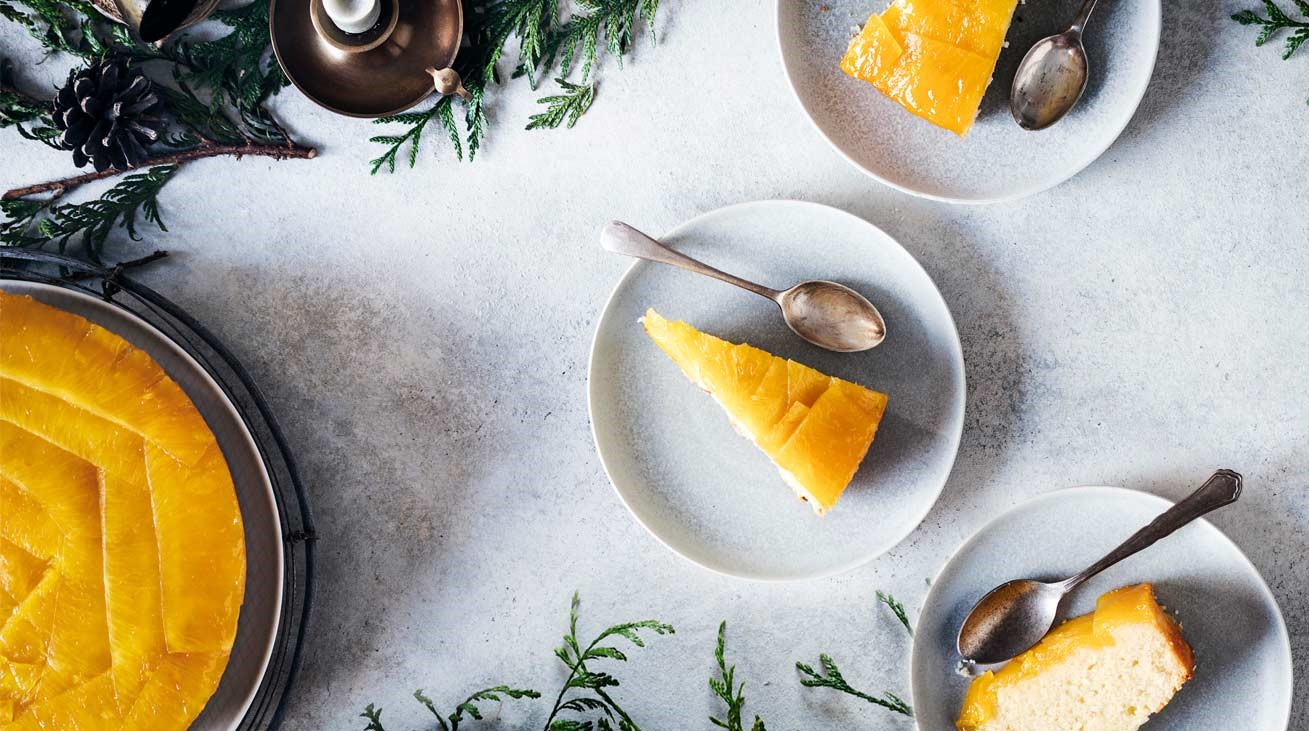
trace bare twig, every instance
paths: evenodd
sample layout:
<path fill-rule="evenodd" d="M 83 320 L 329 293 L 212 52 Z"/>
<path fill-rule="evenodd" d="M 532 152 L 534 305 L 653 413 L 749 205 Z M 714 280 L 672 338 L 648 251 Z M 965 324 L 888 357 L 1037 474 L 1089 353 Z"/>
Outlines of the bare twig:
<path fill-rule="evenodd" d="M 318 154 L 314 147 L 251 144 L 221 145 L 205 141 L 201 146 L 187 150 L 155 156 L 142 163 L 138 168 L 145 168 L 162 165 L 178 164 L 197 159 L 220 156 L 233 156 L 239 158 L 246 156 L 270 157 L 274 159 L 312 159 Z M 104 171 L 85 173 L 56 180 L 12 189 L 0 196 L 0 200 L 13 200 L 43 193 L 52 193 L 52 197 L 59 197 L 84 184 L 118 175 L 127 172 L 110 168 Z"/>

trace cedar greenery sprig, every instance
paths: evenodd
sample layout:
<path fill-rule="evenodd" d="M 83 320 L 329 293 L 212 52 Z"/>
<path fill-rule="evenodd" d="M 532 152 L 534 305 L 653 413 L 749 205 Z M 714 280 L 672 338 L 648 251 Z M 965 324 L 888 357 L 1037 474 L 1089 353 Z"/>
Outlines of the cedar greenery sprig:
<path fill-rule="evenodd" d="M 526 129 L 549 128 L 557 128 L 562 124 L 571 129 L 593 102 L 595 94 L 595 84 L 574 84 L 560 77 L 557 82 L 565 93 L 543 97 L 537 100 L 539 104 L 545 104 L 547 109 L 530 117 Z"/>
<path fill-rule="evenodd" d="M 709 685 L 715 695 L 727 705 L 727 719 L 722 719 L 712 716 L 708 719 L 715 725 L 729 731 L 745 731 L 742 718 L 745 701 L 744 692 L 745 683 L 735 684 L 735 666 L 728 667 L 725 660 L 725 635 L 726 621 L 720 624 L 718 631 L 715 657 L 721 677 L 709 679 Z M 750 731 L 766 731 L 765 724 L 757 714 Z"/>
<path fill-rule="evenodd" d="M 657 635 L 674 634 L 672 626 L 653 619 L 610 626 L 584 647 L 577 638 L 580 598 L 574 593 L 570 609 L 569 629 L 555 655 L 570 671 L 545 723 L 544 731 L 640 731 L 640 727 L 613 698 L 608 691 L 621 684 L 612 674 L 593 670 L 586 664 L 607 661 L 627 661 L 627 655 L 615 645 L 601 643 L 621 637 L 638 648 L 646 646 L 641 631 L 652 632 Z M 592 714 L 594 721 L 585 719 Z M 583 718 L 569 718 L 565 715 Z"/>
<path fill-rule="evenodd" d="M 557 81 L 563 93 L 539 98 L 548 109 L 530 117 L 527 129 L 572 127 L 591 105 L 595 95 L 595 83 L 589 83 L 605 52 L 614 57 L 619 66 L 634 44 L 638 20 L 649 26 L 652 43 L 658 0 L 576 0 L 577 11 L 561 21 L 559 0 L 470 0 L 465 5 L 465 25 L 469 41 L 460 51 L 454 65 L 472 99 L 458 101 L 464 110 L 462 126 L 456 117 L 453 98 L 443 97 L 425 109 L 376 119 L 376 125 L 401 125 L 400 131 L 373 136 L 369 141 L 387 146 L 382 154 L 369 161 L 372 175 L 383 169 L 394 173 L 403 151 L 409 168 L 415 167 L 421 140 L 433 119 L 450 140 L 457 159 L 474 159 L 484 140 L 487 126 L 486 92 L 501 81 L 497 66 L 509 44 L 517 40 L 518 60 L 511 78 L 526 77 L 534 90 L 538 80 L 558 67 Z M 570 74 L 580 67 L 581 84 L 569 81 Z"/>
<path fill-rule="evenodd" d="M 52 200 L 15 199 L 0 201 L 0 211 L 6 218 L 0 226 L 0 246 L 38 246 L 52 242 L 58 252 L 64 253 L 73 242 L 80 242 L 87 258 L 96 264 L 103 264 L 102 255 L 108 237 L 115 228 L 123 228 L 131 239 L 140 240 L 136 229 L 138 216 L 163 231 L 167 231 L 159 212 L 158 193 L 178 169 L 176 165 L 163 165 L 127 175 L 100 198 L 79 204 L 59 204 Z"/>
<path fill-rule="evenodd" d="M 1246 9 L 1232 15 L 1232 19 L 1243 25 L 1253 25 L 1261 27 L 1254 44 L 1260 48 L 1281 30 L 1288 29 L 1292 31 L 1286 38 L 1281 56 L 1283 60 L 1289 59 L 1309 38 L 1309 0 L 1293 0 L 1296 7 L 1306 20 L 1294 20 L 1272 0 L 1262 0 L 1267 14 L 1266 18 L 1253 10 Z"/>
<path fill-rule="evenodd" d="M 581 79 L 586 82 L 596 65 L 602 48 L 614 57 L 620 67 L 634 40 L 634 28 L 638 19 L 644 19 L 650 30 L 651 41 L 654 42 L 654 22 L 659 0 L 578 0 L 579 5 L 588 12 L 574 14 L 570 19 L 551 34 L 546 53 L 541 59 L 540 70 L 526 64 L 531 58 L 524 58 L 524 69 L 529 75 L 550 70 L 557 57 L 562 76 L 568 76 L 579 51 L 581 55 Z"/>
<path fill-rule="evenodd" d="M 805 663 L 797 662 L 795 667 L 803 676 L 799 682 L 806 687 L 827 687 L 851 695 L 905 716 L 913 716 L 913 710 L 907 703 L 889 691 L 885 691 L 881 697 L 872 696 L 849 685 L 831 657 L 825 653 L 820 655 L 820 663 L 824 672 L 820 673 Z"/>
<path fill-rule="evenodd" d="M 800 684 L 806 687 L 824 687 L 836 690 L 885 708 L 890 711 L 913 717 L 913 711 L 911 706 L 893 693 L 886 691 L 879 697 L 857 690 L 848 683 L 832 658 L 827 653 L 821 653 L 819 659 L 823 672 L 818 672 L 810 665 L 796 661 L 796 669 L 801 675 Z M 877 601 L 888 608 L 912 637 L 913 630 L 903 604 L 891 595 L 878 590 L 876 593 Z"/>
<path fill-rule="evenodd" d="M 458 731 L 465 714 L 475 720 L 482 720 L 481 710 L 477 704 L 487 701 L 499 703 L 503 701 L 502 696 L 513 699 L 535 699 L 541 697 L 538 692 L 528 689 L 519 689 L 504 685 L 500 685 L 477 691 L 456 706 L 454 711 L 444 718 L 436 707 L 434 701 L 421 690 L 414 691 L 414 698 L 427 708 L 436 719 L 442 731 Z M 369 704 L 360 715 L 370 721 L 363 731 L 386 731 L 382 724 L 381 717 L 382 708 Z"/>
<path fill-rule="evenodd" d="M 7 58 L 0 58 L 0 128 L 13 127 L 25 138 L 40 141 L 53 147 L 58 147 L 51 141 L 60 134 L 56 129 L 43 124 L 28 130 L 27 125 L 37 122 L 44 123 L 51 111 L 51 104 L 47 101 L 39 100 L 18 90 L 14 79 L 12 63 Z"/>
<path fill-rule="evenodd" d="M 903 604 L 890 595 L 878 590 L 876 593 L 877 601 L 888 607 L 912 638 L 914 633 Z"/>
<path fill-rule="evenodd" d="M 77 206 L 57 205 L 52 201 L 86 183 L 118 175 L 122 171 L 89 172 L 11 190 L 2 195 L 0 245 L 41 246 L 53 243 L 61 252 L 78 239 L 84 243 L 88 254 L 98 260 L 110 231 L 121 226 L 135 239 L 136 211 L 164 231 L 158 212 L 157 193 L 182 163 L 199 158 L 221 156 L 263 156 L 278 159 L 315 157 L 315 149 L 299 145 L 267 109 L 267 100 L 289 83 L 269 54 L 268 0 L 258 0 L 214 13 L 204 36 L 182 33 L 159 45 L 139 41 L 125 26 L 108 21 L 86 0 L 0 0 L 0 16 L 23 27 L 51 54 L 67 54 L 87 64 L 109 59 L 147 70 L 172 119 L 172 129 L 155 145 L 151 145 L 139 170 L 95 200 Z M 18 93 L 10 65 L 0 63 L 0 127 L 13 126 L 26 137 L 54 145 L 59 133 L 41 122 L 48 119 L 53 106 Z M 51 195 L 46 201 L 19 203 L 15 201 L 44 193 Z M 214 35 L 213 29 L 227 27 L 227 32 Z M 129 203 L 142 195 L 136 208 Z"/>

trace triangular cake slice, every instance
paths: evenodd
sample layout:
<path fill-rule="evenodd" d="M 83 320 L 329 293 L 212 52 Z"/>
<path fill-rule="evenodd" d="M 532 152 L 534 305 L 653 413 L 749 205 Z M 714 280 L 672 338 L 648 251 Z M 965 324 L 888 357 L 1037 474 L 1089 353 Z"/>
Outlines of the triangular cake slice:
<path fill-rule="evenodd" d="M 887 396 L 745 344 L 734 344 L 699 331 L 687 323 L 667 320 L 650 308 L 641 320 L 647 333 L 693 382 L 711 394 L 726 412 L 737 430 L 754 442 L 775 463 L 787 483 L 821 515 L 833 507 L 853 477 L 873 441 L 887 401 Z"/>
<path fill-rule="evenodd" d="M 913 114 L 963 137 L 971 128 L 992 75 L 1018 0 L 895 0 L 882 14 L 874 13 L 857 36 L 850 43 L 840 65 L 845 74 L 868 82 Z"/>

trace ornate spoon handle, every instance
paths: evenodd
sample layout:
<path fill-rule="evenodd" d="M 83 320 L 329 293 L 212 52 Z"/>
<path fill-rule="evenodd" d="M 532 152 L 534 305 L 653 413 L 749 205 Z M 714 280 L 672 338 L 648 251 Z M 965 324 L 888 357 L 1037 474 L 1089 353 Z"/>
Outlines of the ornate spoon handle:
<path fill-rule="evenodd" d="M 1241 494 L 1243 483 L 1242 476 L 1232 470 L 1220 469 L 1192 494 L 1163 513 L 1104 557 L 1083 571 L 1064 581 L 1062 589 L 1065 593 L 1107 568 L 1155 543 L 1196 519 L 1216 509 L 1235 502 Z"/>

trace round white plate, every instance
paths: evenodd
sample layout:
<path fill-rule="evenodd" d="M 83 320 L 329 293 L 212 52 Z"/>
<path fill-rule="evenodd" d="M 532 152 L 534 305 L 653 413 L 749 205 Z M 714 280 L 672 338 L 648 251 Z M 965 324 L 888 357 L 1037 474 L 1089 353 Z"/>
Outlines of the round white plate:
<path fill-rule="evenodd" d="M 1169 705 L 1144 727 L 1150 731 L 1189 731 L 1230 728 L 1245 731 L 1286 731 L 1292 703 L 1292 664 L 1287 629 L 1273 595 L 1242 551 L 1213 525 L 1201 519 L 1103 573 L 1075 592 L 1065 611 L 1069 617 L 1091 612 L 1099 595 L 1116 587 L 1152 581 L 1158 600 L 1180 619 L 1185 637 L 1195 652 L 1196 672 Z M 1083 487 L 1055 491 L 1037 497 L 992 520 L 963 544 L 944 566 L 926 597 L 914 639 L 912 666 L 913 701 L 920 731 L 952 731 L 969 680 L 957 675 L 955 641 L 960 623 L 977 600 L 992 587 L 1014 578 L 1062 578 L 1085 568 L 1170 507 L 1170 501 L 1145 493 L 1113 487 Z M 1223 510 L 1242 510 L 1239 502 Z"/>
<path fill-rule="evenodd" d="M 204 369 L 189 355 L 155 327 L 119 307 L 86 294 L 40 283 L 4 280 L 0 286 L 10 293 L 27 294 L 50 306 L 80 315 L 120 336 L 152 356 L 191 399 L 216 438 L 229 466 L 244 524 L 247 560 L 246 587 L 234 645 L 219 686 L 190 731 L 234 731 L 242 721 L 267 668 L 280 615 L 283 584 L 282 534 L 272 487 L 260 454 L 246 426 L 224 393 Z"/>
<path fill-rule="evenodd" d="M 855 27 L 861 27 L 874 10 L 881 12 L 890 0 L 777 0 L 777 31 L 785 73 L 804 111 L 826 139 L 855 166 L 892 187 L 928 198 L 959 203 L 979 203 L 1015 199 L 1047 189 L 1073 176 L 1099 157 L 1121 133 L 1135 112 L 1152 74 L 1159 45 L 1161 22 L 1161 0 L 1100 3 L 1083 37 L 1092 71 L 1086 92 L 1072 112 L 1055 126 L 1039 132 L 1024 131 L 1011 119 L 1007 97 L 1018 62 L 1037 39 L 1065 30 L 1083 0 L 1030 0 L 1020 3 L 977 120 L 965 140 L 916 117 L 866 83 L 847 76 L 837 67 Z"/>
<path fill-rule="evenodd" d="M 885 233 L 854 215 L 813 203 L 768 201 L 729 206 L 695 218 L 662 239 L 672 247 L 734 273 L 773 286 L 786 286 L 809 278 L 833 279 L 869 295 L 883 313 L 889 333 L 885 344 L 865 353 L 837 354 L 807 344 L 787 329 L 775 305 L 757 296 L 716 281 L 667 266 L 637 262 L 619 282 L 602 315 L 592 349 L 589 373 L 589 405 L 595 440 L 605 469 L 626 507 L 661 542 L 692 561 L 722 573 L 755 579 L 782 580 L 824 576 L 854 568 L 891 548 L 913 530 L 935 502 L 953 465 L 962 428 L 965 390 L 961 347 L 952 317 L 930 278 L 912 257 Z M 888 409 L 865 462 L 833 511 L 821 518 L 797 498 L 762 452 L 736 433 L 715 401 L 693 385 L 648 337 L 637 320 L 648 307 L 731 341 L 748 343 L 889 394 Z"/>

